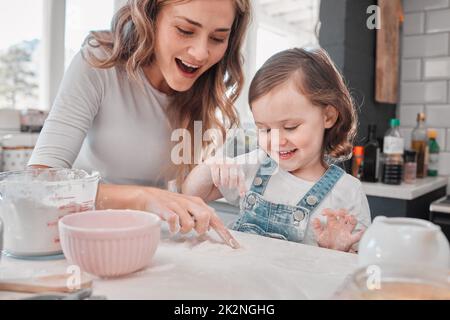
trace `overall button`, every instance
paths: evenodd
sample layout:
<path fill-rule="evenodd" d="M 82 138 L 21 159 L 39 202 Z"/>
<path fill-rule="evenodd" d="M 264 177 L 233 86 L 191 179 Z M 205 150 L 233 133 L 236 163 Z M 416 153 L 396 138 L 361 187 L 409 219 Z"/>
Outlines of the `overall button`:
<path fill-rule="evenodd" d="M 256 204 L 256 197 L 253 195 L 249 195 L 251 196 L 248 196 L 247 200 L 248 204 L 250 204 L 252 206 Z"/>
<path fill-rule="evenodd" d="M 257 186 L 261 186 L 263 183 L 263 181 L 261 177 L 256 177 L 254 181 L 254 185 Z"/>
<path fill-rule="evenodd" d="M 294 214 L 294 219 L 297 221 L 302 221 L 305 217 L 305 216 L 304 212 L 303 212 L 299 210 L 300 211 L 295 211 Z"/>
<path fill-rule="evenodd" d="M 307 204 L 311 206 L 312 206 L 316 205 L 318 201 L 317 197 L 313 196 L 308 196 L 306 200 Z"/>

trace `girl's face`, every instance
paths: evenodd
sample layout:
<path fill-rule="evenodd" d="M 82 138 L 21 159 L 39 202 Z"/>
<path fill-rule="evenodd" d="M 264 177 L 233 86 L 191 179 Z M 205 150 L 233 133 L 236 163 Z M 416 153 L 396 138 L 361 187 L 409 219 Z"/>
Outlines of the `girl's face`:
<path fill-rule="evenodd" d="M 325 130 L 333 126 L 337 118 L 337 112 L 335 108 L 330 106 L 325 108 L 313 105 L 295 86 L 292 79 L 285 84 L 272 90 L 252 103 L 252 112 L 259 131 L 259 143 L 261 148 L 274 159 L 278 161 L 281 168 L 296 175 L 305 170 L 323 168 L 321 159 L 323 142 Z M 272 130 L 278 130 L 279 134 L 278 141 L 271 141 L 276 135 Z"/>
<path fill-rule="evenodd" d="M 158 15 L 156 24 L 155 63 L 147 70 L 150 80 L 155 87 L 164 92 L 169 92 L 173 90 L 181 92 L 189 90 L 201 75 L 222 59 L 227 49 L 231 30 L 235 17 L 235 6 L 233 0 L 192 0 L 192 1 L 177 3 L 163 7 Z"/>

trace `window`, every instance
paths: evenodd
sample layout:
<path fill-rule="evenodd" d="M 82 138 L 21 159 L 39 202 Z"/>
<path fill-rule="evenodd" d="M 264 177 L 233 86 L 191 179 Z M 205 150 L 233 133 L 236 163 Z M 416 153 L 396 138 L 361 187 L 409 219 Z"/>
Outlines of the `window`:
<path fill-rule="evenodd" d="M 40 44 L 42 36 L 42 22 L 43 0 L 16 0 L 12 1 L 0 1 L 0 29 L 3 30 L 0 39 L 0 108 L 26 109 L 27 108 L 39 108 L 39 85 L 40 63 Z"/>
<path fill-rule="evenodd" d="M 256 69 L 258 69 L 263 65 L 266 60 L 276 53 L 289 48 L 290 48 L 296 45 L 289 39 L 287 35 L 273 31 L 263 26 L 259 26 L 257 33 L 257 39 L 256 62 Z"/>
<path fill-rule="evenodd" d="M 65 44 L 65 66 L 67 68 L 74 56 L 80 49 L 82 44 L 89 33 L 91 31 L 103 30 L 110 29 L 111 22 L 114 12 L 114 0 L 66 0 L 66 21 Z"/>

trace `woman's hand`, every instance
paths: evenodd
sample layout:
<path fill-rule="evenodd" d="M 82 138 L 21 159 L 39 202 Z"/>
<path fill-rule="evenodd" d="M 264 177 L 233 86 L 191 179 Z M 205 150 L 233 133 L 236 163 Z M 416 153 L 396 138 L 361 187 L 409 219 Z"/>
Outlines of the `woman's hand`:
<path fill-rule="evenodd" d="M 365 230 L 364 228 L 356 233 L 352 234 L 357 224 L 357 220 L 352 214 L 348 214 L 347 210 L 343 209 L 335 211 L 329 209 L 325 209 L 322 215 L 327 217 L 327 221 L 325 226 L 323 226 L 318 218 L 314 219 L 312 222 L 313 229 L 319 246 L 322 247 L 346 252 L 350 252 L 353 245 L 359 242 Z"/>
<path fill-rule="evenodd" d="M 237 188 L 241 196 L 242 196 L 246 193 L 247 189 L 245 185 L 245 175 L 241 165 L 238 164 L 233 158 L 227 158 L 223 161 L 213 161 L 214 159 L 206 162 L 210 166 L 212 180 L 214 184 L 217 188 L 224 187 L 228 189 L 232 189 Z"/>
<path fill-rule="evenodd" d="M 105 185 L 100 185 L 96 203 L 97 208 L 102 209 L 133 209 L 155 213 L 169 224 L 170 231 L 174 233 L 179 231 L 183 233 L 188 233 L 194 229 L 199 235 L 205 234 L 212 227 L 226 243 L 234 248 L 238 248 L 239 244 L 234 238 L 217 215 L 214 209 L 210 207 L 200 198 L 171 192 L 156 188 L 133 186 Z"/>

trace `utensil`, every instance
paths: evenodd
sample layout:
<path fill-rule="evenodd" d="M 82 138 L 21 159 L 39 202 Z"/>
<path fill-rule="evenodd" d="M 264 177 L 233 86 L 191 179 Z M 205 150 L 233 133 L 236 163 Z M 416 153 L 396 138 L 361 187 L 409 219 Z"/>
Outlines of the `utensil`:
<path fill-rule="evenodd" d="M 32 169 L 23 171 L 0 173 L 0 215 L 4 224 L 4 249 L 7 254 L 16 257 L 36 257 L 61 254 L 62 250 L 59 239 L 58 224 L 59 219 L 69 214 L 86 211 L 94 209 L 99 177 L 97 172 L 90 174 L 82 170 L 68 169 Z"/>
<path fill-rule="evenodd" d="M 146 212 L 127 210 L 107 210 L 103 211 L 92 211 L 63 217 L 59 222 L 60 237 L 64 254 L 70 264 L 79 266 L 84 271 L 102 277 L 113 277 L 122 276 L 142 269 L 149 265 L 160 241 L 160 228 L 161 220 L 157 215 Z"/>
<path fill-rule="evenodd" d="M 0 291 L 6 291 L 30 293 L 56 292 L 65 293 L 70 293 L 82 289 L 92 288 L 92 279 L 86 275 L 81 274 L 79 286 L 75 288 L 69 285 L 71 274 L 54 274 L 56 275 L 51 275 L 13 279 L 0 279 Z"/>

